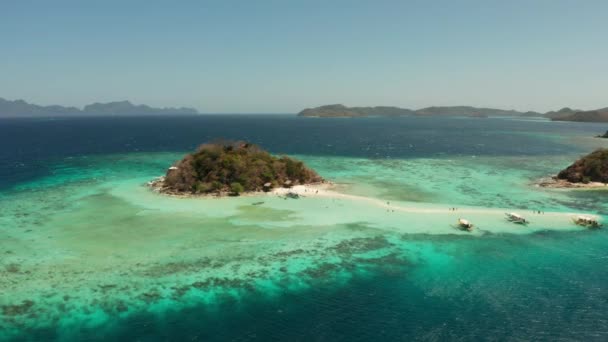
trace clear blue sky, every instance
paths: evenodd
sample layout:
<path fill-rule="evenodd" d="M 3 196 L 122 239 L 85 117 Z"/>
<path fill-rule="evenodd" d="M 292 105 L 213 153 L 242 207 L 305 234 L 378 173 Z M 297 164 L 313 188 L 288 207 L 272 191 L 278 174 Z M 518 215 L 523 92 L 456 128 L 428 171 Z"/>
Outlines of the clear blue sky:
<path fill-rule="evenodd" d="M 21 98 L 38 104 L 60 104 L 80 106 L 90 102 L 126 99 L 156 106 L 192 106 L 203 112 L 296 112 L 305 107 L 334 103 L 353 105 L 396 105 L 413 109 L 431 105 L 471 105 L 544 111 L 569 106 L 582 109 L 608 107 L 608 0 L 411 1 L 252 1 L 126 1 L 5 0 L 0 2 L 0 96 L 9 99 Z"/>

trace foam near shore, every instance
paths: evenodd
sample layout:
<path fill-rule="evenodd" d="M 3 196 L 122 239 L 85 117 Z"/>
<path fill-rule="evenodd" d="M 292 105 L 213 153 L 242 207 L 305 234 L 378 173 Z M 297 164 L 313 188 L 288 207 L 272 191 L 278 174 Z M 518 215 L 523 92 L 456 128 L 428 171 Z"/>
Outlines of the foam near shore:
<path fill-rule="evenodd" d="M 589 182 L 585 183 L 583 182 L 577 183 L 569 182 L 568 180 L 560 179 L 553 177 L 545 178 L 539 180 L 536 184 L 537 186 L 546 188 L 563 189 L 595 189 L 593 190 L 602 189 L 608 189 L 608 184 L 599 182 Z"/>

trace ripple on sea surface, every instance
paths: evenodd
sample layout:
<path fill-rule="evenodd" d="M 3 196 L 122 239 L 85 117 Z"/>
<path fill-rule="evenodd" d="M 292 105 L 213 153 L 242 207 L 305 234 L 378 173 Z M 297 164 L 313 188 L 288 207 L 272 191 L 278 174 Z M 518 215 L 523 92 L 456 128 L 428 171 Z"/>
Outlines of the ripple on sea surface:
<path fill-rule="evenodd" d="M 127 330 L 176 336 L 196 335 L 196 323 L 187 313 L 204 316 L 205 335 L 229 336 L 220 317 L 238 317 L 244 327 L 238 333 L 277 337 L 270 330 L 258 331 L 246 312 L 268 312 L 267 326 L 275 318 L 286 330 L 278 336 L 309 336 L 313 331 L 330 337 L 332 325 L 342 326 L 366 336 L 418 333 L 431 338 L 452 337 L 456 334 L 482 335 L 481 329 L 463 320 L 461 316 L 476 317 L 479 325 L 489 324 L 494 314 L 506 321 L 502 333 L 510 332 L 532 314 L 513 315 L 531 302 L 547 311 L 533 326 L 543 329 L 550 327 L 549 319 L 562 320 L 568 316 L 567 309 L 551 311 L 551 296 L 561 293 L 565 309 L 578 299 L 587 307 L 602 304 L 591 301 L 604 295 L 601 283 L 606 270 L 594 268 L 588 258 L 598 258 L 606 235 L 602 232 L 575 232 L 567 225 L 568 234 L 527 231 L 526 237 L 498 232 L 515 228 L 502 220 L 502 212 L 462 206 L 459 211 L 471 210 L 480 226 L 499 230 L 494 234 L 466 236 L 448 226 L 459 213 L 445 213 L 447 204 L 414 204 L 417 210 L 428 210 L 428 215 L 394 212 L 380 205 L 348 199 L 306 198 L 297 201 L 266 197 L 262 206 L 250 205 L 258 200 L 245 197 L 226 200 L 208 199 L 182 199 L 161 197 L 142 186 L 171 156 L 150 154 L 134 157 L 106 156 L 55 167 L 59 174 L 2 194 L 0 221 L 0 285 L 11 294 L 0 299 L 1 321 L 6 333 L 28 330 L 30 334 L 78 339 L 94 331 L 101 336 L 130 336 Z M 337 169 L 358 166 L 340 174 L 341 179 L 355 179 L 367 175 L 379 182 L 368 187 L 344 186 L 345 193 L 363 195 L 374 190 L 378 197 L 393 192 L 390 205 L 411 207 L 393 187 L 403 182 L 403 192 L 415 187 L 435 197 L 439 190 L 421 181 L 431 171 L 435 183 L 445 184 L 444 202 L 480 201 L 479 196 L 489 203 L 505 203 L 507 198 L 486 197 L 500 190 L 518 197 L 514 203 L 527 203 L 548 198 L 568 199 L 568 194 L 533 192 L 529 194 L 509 183 L 526 178 L 520 173 L 502 169 L 507 181 L 495 188 L 462 193 L 462 181 L 449 182 L 450 175 L 463 175 L 487 185 L 500 176 L 487 158 L 469 168 L 466 159 L 381 162 L 355 159 L 308 157 L 311 162 Z M 303 321 L 314 313 L 313 305 L 328 323 L 305 332 L 305 323 L 291 323 L 295 315 Z M 440 325 L 434 315 L 450 323 L 448 331 L 424 323 L 424 319 Z M 598 316 L 577 307 L 584 324 Z M 370 330 L 358 330 L 352 322 L 369 321 Z M 560 210 L 573 209 L 571 200 L 554 207 Z M 375 299 L 383 303 L 366 312 Z M 436 312 L 424 314 L 424 306 L 435 308 Z M 552 223 L 549 214 L 536 220 Z M 164 324 L 184 329 L 184 335 Z M 398 177 L 405 170 L 414 170 L 405 177 Z M 568 288 L 554 288 L 547 280 Z M 269 314 L 272 307 L 284 313 Z M 376 313 L 384 322 L 374 320 Z"/>

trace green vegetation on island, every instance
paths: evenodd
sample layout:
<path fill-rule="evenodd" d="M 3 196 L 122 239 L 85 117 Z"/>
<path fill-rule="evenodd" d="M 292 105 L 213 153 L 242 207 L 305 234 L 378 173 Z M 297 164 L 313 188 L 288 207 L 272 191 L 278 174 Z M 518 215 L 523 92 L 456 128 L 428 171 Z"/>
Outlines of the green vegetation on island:
<path fill-rule="evenodd" d="M 581 158 L 565 169 L 559 172 L 556 179 L 565 180 L 571 183 L 588 183 L 593 182 L 608 183 L 608 149 L 599 149 Z"/>
<path fill-rule="evenodd" d="M 286 156 L 277 157 L 273 156 L 256 145 L 240 141 L 228 141 L 201 145 L 194 153 L 187 155 L 180 161 L 170 167 L 163 179 L 151 184 L 162 192 L 176 194 L 227 194 L 238 195 L 245 192 L 268 191 L 275 187 L 288 187 L 295 185 L 308 184 L 322 182 L 323 180 L 316 172 L 306 167 L 302 162 Z"/>

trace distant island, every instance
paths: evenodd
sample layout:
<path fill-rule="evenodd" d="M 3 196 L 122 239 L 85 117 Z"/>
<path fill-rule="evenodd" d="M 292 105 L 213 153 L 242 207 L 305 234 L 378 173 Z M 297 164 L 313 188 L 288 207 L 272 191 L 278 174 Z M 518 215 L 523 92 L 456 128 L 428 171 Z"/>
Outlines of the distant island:
<path fill-rule="evenodd" d="M 22 100 L 18 100 L 10 101 L 0 97 L 0 118 L 29 117 L 63 117 L 67 116 L 71 117 L 90 116 L 138 116 L 161 115 L 194 115 L 199 114 L 196 109 L 183 107 L 177 108 L 156 108 L 145 105 L 135 105 L 128 101 L 122 101 L 103 103 L 96 103 L 87 105 L 82 109 L 74 107 L 66 107 L 58 105 L 43 106 L 32 104 Z"/>
<path fill-rule="evenodd" d="M 521 112 L 513 110 L 508 110 L 489 108 L 481 108 L 469 106 L 434 106 L 421 109 L 415 111 L 415 114 L 419 116 L 460 116 L 479 117 L 502 116 L 542 116 L 542 114 L 533 112 Z"/>
<path fill-rule="evenodd" d="M 608 149 L 599 149 L 579 159 L 569 166 L 561 171 L 552 179 L 541 181 L 540 186 L 559 188 L 590 188 L 605 187 L 608 182 Z"/>
<path fill-rule="evenodd" d="M 332 105 L 327 105 L 314 108 L 308 108 L 301 111 L 297 116 L 314 117 L 354 117 L 377 116 L 393 116 L 412 115 L 416 113 L 412 110 L 395 107 L 386 106 L 368 107 L 347 107 L 341 104 L 336 104 Z"/>
<path fill-rule="evenodd" d="M 556 111 L 550 111 L 544 114 L 544 116 L 550 119 L 555 120 L 559 118 L 562 118 L 570 116 L 580 111 L 581 110 L 574 110 L 568 107 L 565 107 L 561 109 Z"/>
<path fill-rule="evenodd" d="M 552 120 L 557 121 L 562 121 L 585 122 L 608 122 L 608 107 L 600 109 L 588 111 L 574 111 L 565 115 L 551 118 Z"/>
<path fill-rule="evenodd" d="M 162 193 L 177 195 L 213 194 L 218 195 L 238 195 L 249 192 L 269 191 L 275 188 L 288 188 L 295 185 L 313 184 L 323 182 L 322 178 L 314 171 L 306 167 L 302 162 L 286 156 L 277 157 L 273 156 L 256 145 L 239 141 L 228 141 L 201 145 L 194 153 L 189 154 L 169 168 L 165 176 L 150 183 L 153 188 Z"/>
<path fill-rule="evenodd" d="M 435 106 L 414 110 L 389 106 L 365 107 L 348 107 L 341 104 L 333 104 L 312 108 L 308 108 L 301 111 L 297 116 L 310 117 L 358 117 L 381 116 L 461 116 L 478 117 L 501 116 L 543 116 L 543 114 L 535 112 L 521 112 L 513 110 L 507 110 L 488 108 L 481 108 L 469 106 Z"/>
<path fill-rule="evenodd" d="M 545 114 L 533 111 L 521 111 L 469 106 L 433 106 L 415 110 L 393 106 L 350 107 L 340 104 L 331 104 L 302 110 L 296 115 L 302 117 L 343 118 L 368 117 L 389 117 L 414 116 L 429 117 L 433 116 L 482 118 L 493 117 L 533 117 L 546 118 L 556 121 L 597 122 L 608 122 L 608 108 L 587 111 L 577 110 L 566 107 L 556 111 L 550 111 Z M 57 105 L 43 106 L 29 103 L 23 100 L 7 100 L 0 97 L 0 118 L 43 117 L 134 116 L 175 115 L 196 115 L 200 114 L 196 109 L 187 107 L 178 107 L 156 108 L 144 104 L 136 105 L 128 101 L 119 101 L 89 104 L 81 108 Z"/>
<path fill-rule="evenodd" d="M 435 106 L 414 110 L 390 106 L 364 107 L 350 107 L 340 104 L 331 104 L 303 110 L 297 114 L 302 117 L 319 117 L 326 118 L 331 117 L 335 118 L 342 117 L 364 117 L 383 116 L 388 117 L 411 116 L 452 116 L 481 118 L 502 116 L 511 117 L 533 117 L 546 118 L 556 121 L 602 122 L 608 122 L 608 108 L 589 111 L 574 110 L 570 108 L 566 107 L 556 111 L 551 111 L 543 114 L 538 112 L 532 111 L 520 112 L 522 111 L 466 106 Z"/>
<path fill-rule="evenodd" d="M 595 137 L 602 138 L 608 138 L 608 131 L 607 131 L 602 135 L 598 135 Z"/>

